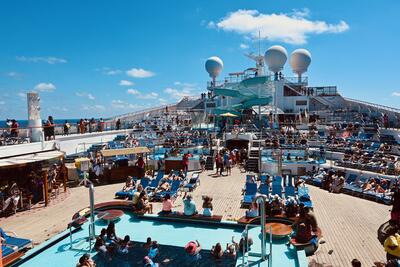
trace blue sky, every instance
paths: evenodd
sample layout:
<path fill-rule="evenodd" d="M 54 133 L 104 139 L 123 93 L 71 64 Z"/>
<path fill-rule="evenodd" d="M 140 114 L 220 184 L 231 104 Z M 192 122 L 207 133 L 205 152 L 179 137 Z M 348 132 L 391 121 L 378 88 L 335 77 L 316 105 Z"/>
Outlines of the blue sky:
<path fill-rule="evenodd" d="M 400 108 L 400 77 L 398 70 L 400 40 L 398 15 L 400 8 L 399 1 L 335 1 L 211 1 L 53 1 L 49 0 L 31 1 L 1 1 L 0 13 L 0 119 L 10 118 L 27 119 L 25 92 L 32 90 L 39 91 L 42 99 L 42 118 L 52 114 L 57 118 L 106 117 L 175 101 L 184 95 L 197 95 L 203 90 L 209 78 L 204 69 L 205 58 L 216 55 L 224 61 L 223 75 L 253 66 L 253 62 L 242 55 L 246 52 L 257 51 L 258 46 L 253 36 L 260 30 L 263 37 L 261 46 L 263 53 L 270 45 L 279 44 L 285 46 L 289 53 L 297 48 L 307 48 L 312 54 L 313 60 L 308 73 L 310 86 L 337 85 L 341 93 L 345 96 Z M 286 75 L 292 76 L 290 68 L 287 63 L 284 70 Z"/>

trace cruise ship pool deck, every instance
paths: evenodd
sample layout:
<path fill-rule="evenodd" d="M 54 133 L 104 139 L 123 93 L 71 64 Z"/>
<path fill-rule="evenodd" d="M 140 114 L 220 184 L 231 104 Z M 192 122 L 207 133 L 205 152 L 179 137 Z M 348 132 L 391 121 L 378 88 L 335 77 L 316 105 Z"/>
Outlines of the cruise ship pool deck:
<path fill-rule="evenodd" d="M 322 230 L 322 242 L 314 255 L 306 258 L 304 254 L 298 253 L 298 259 L 300 266 L 304 266 L 305 261 L 318 264 L 310 266 L 351 266 L 350 262 L 354 258 L 359 259 L 363 266 L 373 266 L 374 261 L 381 261 L 385 259 L 385 253 L 376 236 L 376 232 L 380 225 L 389 218 L 389 206 L 343 194 L 334 194 L 309 185 L 310 194 L 314 204 L 314 213 Z M 203 247 L 205 255 L 215 242 L 220 242 L 224 247 L 235 235 L 235 241 L 239 241 L 243 227 L 233 227 L 232 222 L 243 216 L 245 210 L 240 208 L 241 193 L 244 185 L 245 175 L 237 168 L 233 168 L 231 176 L 216 176 L 210 171 L 201 174 L 201 184 L 192 194 L 196 203 L 201 203 L 202 195 L 213 195 L 214 214 L 222 215 L 225 223 L 218 232 L 214 226 L 193 229 L 194 224 L 182 227 L 180 223 L 164 224 L 150 218 L 140 222 L 126 213 L 116 227 L 117 234 L 121 236 L 129 234 L 134 241 L 144 242 L 148 236 L 175 252 L 182 253 L 182 247 L 189 241 L 197 238 Z M 74 249 L 70 250 L 69 232 L 66 227 L 75 212 L 89 205 L 88 191 L 85 187 L 69 188 L 67 193 L 62 193 L 57 199 L 53 199 L 47 208 L 35 208 L 19 213 L 15 216 L 0 219 L 1 228 L 16 232 L 21 236 L 32 239 L 36 246 L 26 254 L 26 258 L 45 247 L 43 254 L 32 258 L 21 266 L 47 266 L 51 262 L 60 267 L 68 260 L 68 266 L 74 266 L 81 255 L 86 252 L 88 245 L 83 239 L 88 236 L 87 225 L 84 229 L 73 234 L 74 244 Z M 124 184 L 113 184 L 104 186 L 95 187 L 95 203 L 106 202 L 112 200 L 116 191 L 120 190 Z M 277 264 L 280 257 L 289 251 L 286 245 L 275 245 L 273 249 L 272 262 Z M 175 203 L 175 210 L 182 210 L 182 199 L 180 196 Z M 154 213 L 161 211 L 161 203 L 154 203 Z M 252 249 L 257 252 L 259 243 L 255 241 Z M 96 227 L 96 234 L 104 224 L 98 223 Z M 185 234 L 168 234 L 169 230 Z M 260 233 L 258 229 L 251 229 L 250 232 Z M 293 264 L 297 261 L 286 256 Z M 156 228 L 159 230 L 150 230 L 146 227 Z M 144 252 L 133 250 L 139 255 Z M 138 261 L 143 259 L 139 257 L 133 257 Z M 279 266 L 297 266 L 292 264 Z M 237 264 L 242 263 L 239 257 Z M 267 253 L 270 248 L 267 244 Z"/>

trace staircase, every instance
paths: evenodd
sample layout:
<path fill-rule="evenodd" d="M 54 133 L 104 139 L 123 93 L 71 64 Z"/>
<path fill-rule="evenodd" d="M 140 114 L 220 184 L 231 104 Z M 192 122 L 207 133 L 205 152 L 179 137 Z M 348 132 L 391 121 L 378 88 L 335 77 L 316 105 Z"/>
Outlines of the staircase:
<path fill-rule="evenodd" d="M 259 143 L 257 141 L 257 147 L 254 146 L 254 140 L 253 142 L 253 146 L 249 154 L 249 158 L 246 164 L 246 170 L 250 172 L 259 172 L 259 160 L 260 156 L 258 148 Z"/>

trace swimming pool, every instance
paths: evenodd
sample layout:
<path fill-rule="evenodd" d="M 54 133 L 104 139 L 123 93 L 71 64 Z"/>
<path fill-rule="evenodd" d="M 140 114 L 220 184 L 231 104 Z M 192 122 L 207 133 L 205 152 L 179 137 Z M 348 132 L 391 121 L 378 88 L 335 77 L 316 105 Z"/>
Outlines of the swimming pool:
<path fill-rule="evenodd" d="M 160 254 L 168 254 L 172 259 L 170 263 L 162 266 L 185 266 L 182 263 L 183 248 L 189 241 L 198 240 L 202 246 L 204 259 L 199 266 L 213 266 L 212 260 L 209 256 L 209 249 L 219 241 L 225 249 L 227 243 L 231 243 L 232 237 L 239 243 L 244 227 L 244 226 L 231 222 L 214 223 L 186 222 L 178 222 L 164 219 L 155 215 L 146 216 L 139 218 L 129 212 L 125 213 L 116 224 L 116 229 L 117 235 L 123 238 L 126 235 L 130 235 L 131 240 L 141 243 L 145 242 L 148 236 L 157 241 L 160 245 Z M 28 266 L 32 267 L 47 266 L 67 267 L 76 264 L 81 256 L 89 251 L 89 243 L 86 239 L 88 235 L 88 231 L 89 223 L 82 224 L 82 229 L 77 231 L 72 235 L 73 245 L 72 249 L 70 248 L 69 229 L 48 241 L 44 244 L 35 248 L 27 253 L 22 262 L 18 263 L 12 266 Z M 273 249 L 273 266 L 307 266 L 307 260 L 304 253 L 292 251 L 282 242 L 274 242 Z M 116 256 L 112 263 L 106 262 L 95 252 L 90 253 L 96 261 L 98 267 L 105 266 L 141 266 L 140 262 L 145 254 L 138 249 L 134 248 L 132 254 L 121 256 Z M 260 227 L 255 227 L 248 232 L 254 241 L 252 251 L 257 252 L 261 251 L 261 247 L 259 239 L 260 233 Z M 222 262 L 220 266 L 237 266 L 241 264 L 240 256 L 237 261 L 232 259 L 226 262 Z M 102 228 L 106 228 L 106 223 L 101 221 L 95 222 L 97 235 Z M 253 257 L 249 257 L 250 262 Z"/>

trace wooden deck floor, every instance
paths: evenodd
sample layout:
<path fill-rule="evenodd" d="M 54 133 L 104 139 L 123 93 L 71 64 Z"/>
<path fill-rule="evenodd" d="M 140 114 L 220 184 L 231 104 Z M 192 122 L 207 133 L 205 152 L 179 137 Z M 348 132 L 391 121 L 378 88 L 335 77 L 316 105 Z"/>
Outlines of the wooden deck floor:
<path fill-rule="evenodd" d="M 350 266 L 351 259 L 356 258 L 360 260 L 364 266 L 373 266 L 373 261 L 384 260 L 385 254 L 382 247 L 376 237 L 376 232 L 380 224 L 388 219 L 390 206 L 388 206 L 365 200 L 342 194 L 332 194 L 315 187 L 310 187 L 310 193 L 315 206 L 314 211 L 323 232 L 323 237 L 325 241 L 314 256 L 310 257 L 310 261 L 314 261 L 323 266 Z M 65 229 L 74 212 L 82 208 L 87 207 L 89 203 L 88 192 L 87 188 L 71 188 L 67 194 L 63 194 L 48 207 L 35 209 L 19 213 L 14 216 L 0 219 L 0 226 L 7 230 L 14 231 L 20 235 L 32 239 L 37 244 L 46 240 Z M 244 210 L 240 209 L 241 191 L 244 185 L 245 175 L 236 168 L 233 168 L 231 176 L 213 177 L 211 171 L 201 174 L 201 184 L 192 194 L 200 210 L 202 202 L 201 197 L 205 195 L 213 196 L 214 214 L 223 215 L 223 220 L 234 220 L 243 216 Z M 114 184 L 95 188 L 95 197 L 96 203 L 112 200 L 116 191 L 120 190 L 124 184 Z M 175 204 L 175 210 L 182 211 L 182 199 L 178 198 Z M 161 207 L 161 203 L 154 203 L 154 211 L 158 212 Z"/>
<path fill-rule="evenodd" d="M 372 262 L 385 260 L 385 253 L 382 246 L 377 239 L 377 230 L 380 225 L 389 219 L 389 212 L 390 206 L 385 205 L 343 194 L 336 194 L 330 193 L 319 188 L 310 186 L 310 194 L 314 204 L 314 213 L 323 232 L 323 238 L 327 243 L 321 244 L 314 256 L 310 257 L 310 261 L 314 261 L 325 266 L 351 266 L 351 260 L 355 258 L 361 261 L 362 266 L 374 266 Z"/>

